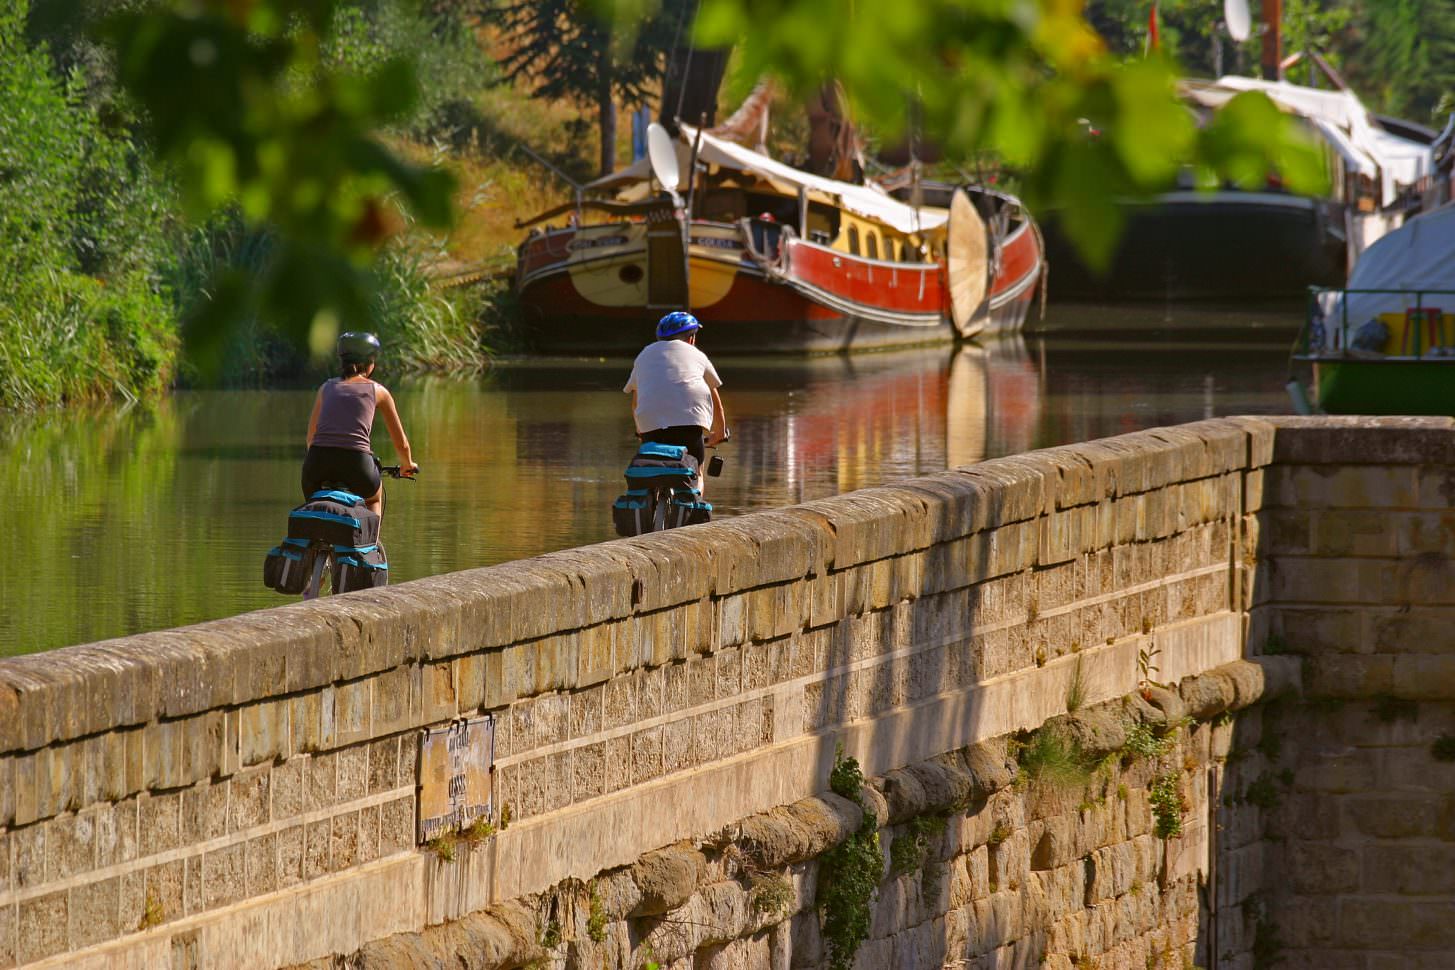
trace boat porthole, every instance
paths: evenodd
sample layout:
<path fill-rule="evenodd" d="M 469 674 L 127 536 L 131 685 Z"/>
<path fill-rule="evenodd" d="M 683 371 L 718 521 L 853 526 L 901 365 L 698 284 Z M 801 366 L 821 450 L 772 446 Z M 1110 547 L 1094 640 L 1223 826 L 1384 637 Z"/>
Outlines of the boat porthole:
<path fill-rule="evenodd" d="M 635 284 L 641 281 L 644 274 L 642 268 L 636 264 L 626 264 L 619 269 L 618 274 L 619 278 L 623 283 L 630 284 Z"/>

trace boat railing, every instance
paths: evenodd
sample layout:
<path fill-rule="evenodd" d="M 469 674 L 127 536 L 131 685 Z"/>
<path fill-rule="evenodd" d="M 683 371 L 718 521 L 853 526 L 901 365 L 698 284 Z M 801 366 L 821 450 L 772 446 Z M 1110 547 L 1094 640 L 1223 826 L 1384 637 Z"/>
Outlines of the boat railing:
<path fill-rule="evenodd" d="M 1438 305 L 1426 306 L 1425 297 L 1455 297 L 1455 289 L 1439 288 L 1345 288 L 1309 286 L 1305 320 L 1295 344 L 1297 354 L 1306 356 L 1329 351 L 1342 354 L 1351 348 L 1351 339 L 1348 295 L 1386 295 L 1403 297 L 1406 302 L 1403 310 L 1407 318 L 1414 317 L 1406 332 L 1413 331 L 1412 350 L 1417 359 L 1434 347 L 1453 345 L 1445 339 L 1444 306 Z M 1328 294 L 1338 294 L 1338 318 L 1330 330 L 1322 297 Z M 1431 331 L 1429 340 L 1425 341 L 1419 324 L 1427 322 Z M 1431 310 L 1439 312 L 1439 317 L 1428 314 Z M 1437 341 L 1434 335 L 1437 329 L 1441 339 Z M 1402 343 L 1412 343 L 1407 339 Z"/>

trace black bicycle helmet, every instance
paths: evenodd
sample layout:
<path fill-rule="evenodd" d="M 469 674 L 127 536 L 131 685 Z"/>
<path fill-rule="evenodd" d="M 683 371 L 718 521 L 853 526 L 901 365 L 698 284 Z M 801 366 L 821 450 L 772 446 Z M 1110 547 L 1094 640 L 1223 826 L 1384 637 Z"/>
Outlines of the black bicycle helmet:
<path fill-rule="evenodd" d="M 342 363 L 363 364 L 374 363 L 381 349 L 381 343 L 373 333 L 349 331 L 340 335 L 337 344 L 337 353 Z"/>

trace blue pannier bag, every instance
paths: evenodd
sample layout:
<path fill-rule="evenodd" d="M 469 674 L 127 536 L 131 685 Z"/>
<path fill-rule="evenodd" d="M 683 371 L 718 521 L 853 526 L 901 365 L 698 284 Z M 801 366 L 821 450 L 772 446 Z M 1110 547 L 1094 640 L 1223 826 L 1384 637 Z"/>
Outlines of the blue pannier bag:
<path fill-rule="evenodd" d="M 637 489 L 657 484 L 672 486 L 690 483 L 698 475 L 698 464 L 696 458 L 687 452 L 684 446 L 648 442 L 642 444 L 625 471 L 628 489 Z"/>
<path fill-rule="evenodd" d="M 288 523 L 288 534 L 290 538 L 321 542 L 330 545 L 358 548 L 377 545 L 380 521 L 377 515 L 367 508 L 363 498 L 343 490 L 325 490 L 313 493 L 307 501 L 290 512 Z"/>
<path fill-rule="evenodd" d="M 264 569 L 264 585 L 286 595 L 298 595 L 304 591 L 311 575 L 316 557 L 315 547 L 309 540 L 286 538 L 280 545 L 269 550 L 265 558 Z"/>
<path fill-rule="evenodd" d="M 335 593 L 343 593 L 386 586 L 388 582 L 388 568 L 387 557 L 382 546 L 378 543 L 360 547 L 336 545 L 334 551 L 333 589 Z"/>

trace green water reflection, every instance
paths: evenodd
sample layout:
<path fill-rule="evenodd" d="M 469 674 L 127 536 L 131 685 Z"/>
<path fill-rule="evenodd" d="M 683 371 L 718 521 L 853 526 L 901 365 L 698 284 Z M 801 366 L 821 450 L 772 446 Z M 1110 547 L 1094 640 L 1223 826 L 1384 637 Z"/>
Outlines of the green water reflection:
<path fill-rule="evenodd" d="M 298 501 L 298 468 L 312 391 L 181 392 L 147 410 L 0 417 L 3 556 L 0 560 L 0 654 L 22 653 L 222 617 L 286 601 L 261 586 L 261 556 L 283 533 L 286 510 Z M 944 348 L 807 361 L 719 360 L 735 440 L 724 450 L 728 468 L 708 489 L 720 517 L 801 501 L 1018 451 L 1220 414 L 1283 411 L 1284 352 L 1275 347 L 1218 350 L 1170 344 L 1105 346 L 1013 342 L 952 352 Z M 608 505 L 623 487 L 620 474 L 634 444 L 622 384 L 629 362 L 540 362 L 502 367 L 481 382 L 420 381 L 395 388 L 424 476 L 416 483 L 391 483 L 384 530 L 395 582 L 612 538 Z"/>

